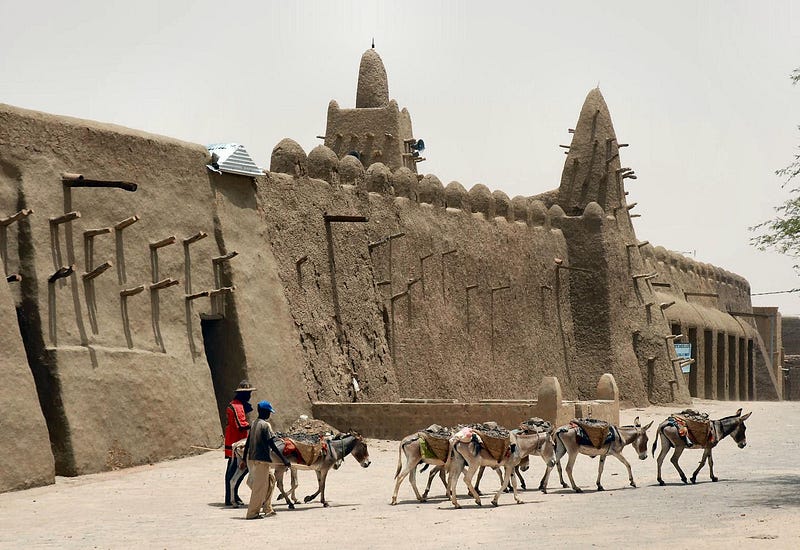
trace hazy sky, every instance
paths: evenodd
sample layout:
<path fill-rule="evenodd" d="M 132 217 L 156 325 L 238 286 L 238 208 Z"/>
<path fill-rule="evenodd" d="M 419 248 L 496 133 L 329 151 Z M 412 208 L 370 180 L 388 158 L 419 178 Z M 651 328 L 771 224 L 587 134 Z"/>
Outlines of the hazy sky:
<path fill-rule="evenodd" d="M 428 147 L 419 171 L 436 174 L 445 184 L 455 179 L 468 188 L 478 182 L 513 195 L 531 195 L 558 187 L 565 157 L 558 144 L 567 144 L 587 92 L 600 83 L 620 141 L 632 144 L 621 152 L 623 165 L 635 168 L 639 180 L 628 183 L 629 201 L 639 203 L 635 225 L 640 239 L 691 255 L 749 278 L 754 293 L 800 288 L 791 258 L 752 249 L 748 227 L 771 216 L 773 207 L 789 196 L 773 172 L 789 163 L 800 140 L 800 86 L 792 86 L 788 76 L 800 63 L 800 3 L 791 1 L 553 2 L 392 2 L 154 1 L 0 2 L 0 103 L 114 123 L 203 144 L 233 140 L 244 144 L 259 164 L 268 167 L 271 149 L 282 137 L 292 137 L 310 152 L 325 131 L 327 103 L 335 98 L 342 107 L 354 107 L 359 59 L 373 37 L 388 71 L 390 96 L 410 110 L 416 138 L 423 137 Z M 784 314 L 800 314 L 800 293 L 752 298 L 754 305 L 779 305 Z"/>

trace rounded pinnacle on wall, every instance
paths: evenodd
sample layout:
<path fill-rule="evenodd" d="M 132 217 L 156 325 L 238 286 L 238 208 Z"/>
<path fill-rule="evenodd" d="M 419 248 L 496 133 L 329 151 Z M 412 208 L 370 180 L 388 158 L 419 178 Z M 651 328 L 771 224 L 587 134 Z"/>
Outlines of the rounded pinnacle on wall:
<path fill-rule="evenodd" d="M 558 203 L 571 215 L 580 214 L 591 201 L 597 202 L 605 212 L 612 212 L 624 203 L 624 189 L 616 171 L 620 168 L 619 147 L 607 105 L 599 88 L 592 88 L 587 95 L 569 147 L 560 185 Z"/>
<path fill-rule="evenodd" d="M 383 63 L 379 55 L 374 47 L 366 50 L 362 56 L 359 69 L 356 103 L 356 108 L 372 108 L 385 107 L 389 102 L 388 81 L 386 71 Z"/>

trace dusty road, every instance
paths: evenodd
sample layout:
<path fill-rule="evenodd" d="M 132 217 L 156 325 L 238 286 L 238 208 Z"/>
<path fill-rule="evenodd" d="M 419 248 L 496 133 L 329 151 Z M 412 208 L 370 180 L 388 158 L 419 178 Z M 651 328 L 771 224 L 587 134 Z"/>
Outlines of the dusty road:
<path fill-rule="evenodd" d="M 389 506 L 397 457 L 397 442 L 370 441 L 372 466 L 363 470 L 351 458 L 328 478 L 329 509 L 316 502 L 290 512 L 280 503 L 277 517 L 244 522 L 244 510 L 222 507 L 224 461 L 220 451 L 169 462 L 77 478 L 58 478 L 56 485 L 0 495 L 0 548 L 214 548 L 246 545 L 251 547 L 364 549 L 379 548 L 529 548 L 533 547 L 606 548 L 800 548 L 800 403 L 741 403 L 746 411 L 755 411 L 748 423 L 748 446 L 741 451 L 727 438 L 715 450 L 717 483 L 711 483 L 705 469 L 694 486 L 683 486 L 671 465 L 665 461 L 665 487 L 657 486 L 654 460 L 639 461 L 630 447 L 623 452 L 631 462 L 639 488 L 628 488 L 624 466 L 610 457 L 603 476 L 606 492 L 594 491 L 597 461 L 579 456 L 574 479 L 587 492 L 577 495 L 563 488 L 552 478 L 547 496 L 531 489 L 523 494 L 525 504 L 515 505 L 511 496 L 502 495 L 499 508 L 492 508 L 487 497 L 483 508 L 464 497 L 459 511 L 442 499 L 441 485 L 434 485 L 432 502 L 417 503 L 408 484 L 402 486 L 397 507 Z M 643 422 L 661 421 L 673 408 L 654 407 L 622 411 L 623 424 L 639 415 Z M 697 400 L 694 407 L 709 412 L 714 419 L 733 413 L 740 404 Z M 536 486 L 544 466 L 537 457 L 526 477 L 531 488 Z M 683 469 L 689 473 L 697 464 L 701 453 L 687 451 L 682 458 Z M 316 485 L 310 473 L 301 472 L 299 495 Z M 483 488 L 497 487 L 492 476 Z M 243 483 L 241 493 L 245 500 L 250 493 Z"/>

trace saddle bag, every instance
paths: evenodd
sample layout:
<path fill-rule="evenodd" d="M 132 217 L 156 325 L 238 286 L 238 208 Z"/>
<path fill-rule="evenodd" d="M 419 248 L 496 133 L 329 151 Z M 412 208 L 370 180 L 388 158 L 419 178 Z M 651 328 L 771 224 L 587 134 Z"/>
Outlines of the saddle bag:
<path fill-rule="evenodd" d="M 575 418 L 570 422 L 583 431 L 593 446 L 598 449 L 602 448 L 609 438 L 611 430 L 611 425 L 607 422 L 602 420 L 591 418 Z"/>
<path fill-rule="evenodd" d="M 676 414 L 674 417 L 685 424 L 689 432 L 689 438 L 695 443 L 704 446 L 709 442 L 710 432 L 710 422 L 707 420 L 698 419 L 697 417 L 693 417 Z"/>
<path fill-rule="evenodd" d="M 418 434 L 420 438 L 420 442 L 425 458 L 442 460 L 443 462 L 447 460 L 450 447 L 449 437 L 442 437 L 426 431 L 423 431 Z"/>

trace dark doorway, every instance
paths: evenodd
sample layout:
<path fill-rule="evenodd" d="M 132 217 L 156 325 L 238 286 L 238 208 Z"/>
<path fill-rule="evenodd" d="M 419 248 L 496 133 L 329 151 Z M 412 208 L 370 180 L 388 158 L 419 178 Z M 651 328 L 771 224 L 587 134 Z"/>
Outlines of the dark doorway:
<path fill-rule="evenodd" d="M 716 362 L 717 374 L 716 378 L 717 382 L 717 392 L 716 399 L 721 400 L 727 399 L 727 394 L 725 390 L 725 368 L 726 364 L 725 357 L 725 343 L 726 335 L 719 331 L 716 335 Z"/>
<path fill-rule="evenodd" d="M 728 336 L 728 398 L 732 400 L 737 399 L 736 382 L 737 378 L 736 374 L 737 366 L 737 346 L 736 342 L 737 338 L 734 336 Z"/>
<path fill-rule="evenodd" d="M 209 366 L 220 418 L 221 425 L 224 429 L 226 421 L 225 410 L 229 402 L 234 396 L 234 392 L 240 381 L 245 377 L 244 360 L 241 356 L 241 346 L 237 345 L 232 335 L 237 332 L 230 330 L 230 321 L 219 315 L 201 315 L 201 325 L 206 358 Z"/>
<path fill-rule="evenodd" d="M 704 381 L 704 393 L 703 397 L 707 399 L 713 399 L 713 380 L 712 376 L 713 354 L 713 348 L 712 331 L 708 330 L 704 330 L 704 359 L 703 363 Z"/>
<path fill-rule="evenodd" d="M 738 344 L 739 384 L 739 400 L 748 400 L 747 391 L 747 384 L 746 375 L 747 377 L 746 366 L 745 340 L 741 338 L 738 339 Z"/>
<path fill-rule="evenodd" d="M 747 379 L 748 397 L 751 401 L 756 399 L 754 388 L 754 343 L 752 339 L 748 339 L 748 354 L 747 375 Z"/>

